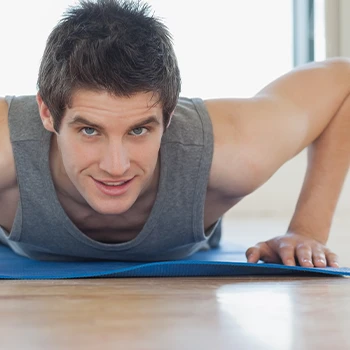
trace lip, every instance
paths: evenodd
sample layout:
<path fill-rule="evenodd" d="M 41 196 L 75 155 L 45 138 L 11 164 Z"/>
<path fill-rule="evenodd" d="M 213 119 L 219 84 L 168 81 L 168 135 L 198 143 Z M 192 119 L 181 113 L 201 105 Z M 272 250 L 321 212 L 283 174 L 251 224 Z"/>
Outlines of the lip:
<path fill-rule="evenodd" d="M 105 185 L 99 180 L 93 179 L 94 182 L 98 190 L 104 194 L 108 196 L 120 196 L 127 192 L 134 178 L 128 179 L 130 180 L 108 181 L 104 180 L 103 182 L 116 182 L 126 181 L 123 185 L 117 186 L 111 186 Z"/>

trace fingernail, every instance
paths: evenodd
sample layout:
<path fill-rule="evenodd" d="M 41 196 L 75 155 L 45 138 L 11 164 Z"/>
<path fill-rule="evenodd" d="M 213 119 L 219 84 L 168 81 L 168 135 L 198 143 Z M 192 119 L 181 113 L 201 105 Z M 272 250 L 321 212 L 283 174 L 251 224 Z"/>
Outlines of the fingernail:
<path fill-rule="evenodd" d="M 311 260 L 306 258 L 302 260 L 304 261 L 302 262 L 312 264 Z"/>
<path fill-rule="evenodd" d="M 337 262 L 333 262 L 333 265 L 337 268 L 341 267 L 340 266 Z"/>

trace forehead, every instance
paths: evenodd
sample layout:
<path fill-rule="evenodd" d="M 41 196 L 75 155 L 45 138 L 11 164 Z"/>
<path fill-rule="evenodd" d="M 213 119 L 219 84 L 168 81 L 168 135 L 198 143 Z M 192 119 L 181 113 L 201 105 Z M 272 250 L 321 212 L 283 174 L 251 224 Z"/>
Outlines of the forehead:
<path fill-rule="evenodd" d="M 129 119 L 144 117 L 152 115 L 161 118 L 162 116 L 162 107 L 160 103 L 158 103 L 158 95 L 151 92 L 138 93 L 129 97 L 121 96 L 116 96 L 104 91 L 77 90 L 72 96 L 71 102 L 66 111 L 67 121 L 72 118 L 77 114 L 89 117 L 111 117 L 121 119 Z"/>

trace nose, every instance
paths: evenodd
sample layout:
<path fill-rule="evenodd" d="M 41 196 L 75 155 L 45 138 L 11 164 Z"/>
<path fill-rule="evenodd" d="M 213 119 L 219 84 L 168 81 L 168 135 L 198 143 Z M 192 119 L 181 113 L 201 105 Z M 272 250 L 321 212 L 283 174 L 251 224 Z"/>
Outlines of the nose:
<path fill-rule="evenodd" d="M 119 177 L 125 174 L 130 167 L 130 161 L 126 147 L 120 142 L 110 142 L 107 148 L 104 149 L 101 159 L 100 164 L 100 169 L 108 173 L 113 177 Z"/>

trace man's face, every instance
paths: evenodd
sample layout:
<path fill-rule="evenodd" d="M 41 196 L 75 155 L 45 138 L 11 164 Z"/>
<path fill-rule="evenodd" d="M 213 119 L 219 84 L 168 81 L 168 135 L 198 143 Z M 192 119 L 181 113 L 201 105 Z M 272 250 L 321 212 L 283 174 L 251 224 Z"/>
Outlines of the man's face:
<path fill-rule="evenodd" d="M 154 107 L 155 100 L 152 93 L 139 93 L 129 98 L 125 97 L 116 97 L 104 92 L 84 91 L 77 91 L 73 96 L 71 107 L 67 109 L 62 121 L 59 134 L 56 134 L 61 166 L 71 182 L 90 207 L 100 214 L 120 214 L 126 212 L 135 202 L 150 186 L 154 177 L 163 130 L 162 108 L 159 104 Z"/>

